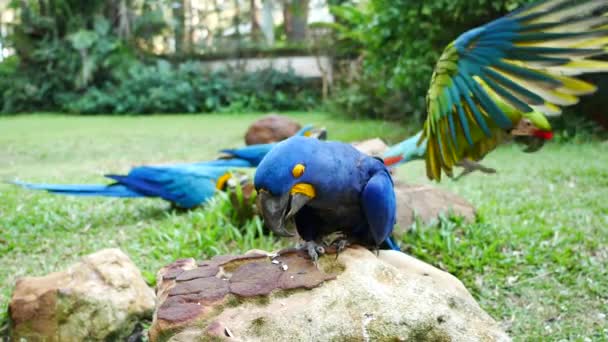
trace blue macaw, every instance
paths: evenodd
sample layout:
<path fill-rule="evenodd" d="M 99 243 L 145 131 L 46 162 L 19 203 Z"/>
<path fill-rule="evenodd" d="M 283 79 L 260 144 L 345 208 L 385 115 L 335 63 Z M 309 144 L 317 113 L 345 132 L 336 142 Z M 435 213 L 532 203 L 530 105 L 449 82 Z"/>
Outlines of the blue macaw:
<path fill-rule="evenodd" d="M 390 237 L 395 221 L 396 203 L 392 179 L 382 160 L 363 154 L 349 144 L 338 142 L 329 142 L 299 137 L 291 137 L 275 146 L 266 156 L 257 168 L 254 179 L 254 185 L 258 193 L 258 205 L 267 227 L 279 236 L 293 236 L 284 227 L 289 223 L 294 222 L 298 233 L 305 242 L 304 247 L 315 262 L 323 250 L 321 239 L 335 232 L 340 232 L 345 236 L 337 241 L 338 250 L 344 249 L 347 242 L 355 242 L 374 247 L 384 245 L 399 250 Z"/>
<path fill-rule="evenodd" d="M 131 198 L 138 197 L 159 197 L 170 202 L 177 207 L 185 209 L 190 209 L 205 202 L 214 195 L 216 190 L 225 190 L 233 176 L 232 169 L 247 166 L 247 162 L 241 159 L 230 159 L 198 163 L 161 166 L 141 166 L 133 168 L 127 175 L 105 175 L 116 182 L 107 185 L 65 184 L 36 184 L 17 181 L 11 183 L 33 190 L 44 190 L 56 194 L 80 196 L 98 196 Z"/>
<path fill-rule="evenodd" d="M 239 183 L 245 182 L 248 178 L 240 176 L 235 178 L 235 169 L 256 167 L 265 154 L 276 144 L 250 145 L 244 148 L 230 150 L 229 156 L 222 159 L 193 163 L 184 163 L 168 165 L 143 166 L 135 167 L 126 175 L 106 175 L 106 177 L 112 179 L 115 183 L 94 185 L 80 184 L 38 184 L 16 181 L 11 183 L 33 190 L 44 190 L 56 194 L 80 196 L 98 196 L 132 198 L 137 197 L 159 197 L 170 202 L 177 207 L 185 209 L 190 209 L 202 204 L 212 197 L 217 190 L 225 190 L 230 186 L 236 186 L 235 180 Z M 326 134 L 324 129 L 317 130 L 311 125 L 307 125 L 295 134 L 306 136 L 318 137 Z"/>
<path fill-rule="evenodd" d="M 275 143 L 269 143 L 267 144 L 257 144 L 235 149 L 224 149 L 220 151 L 226 155 L 221 159 L 226 159 L 235 158 L 247 160 L 252 168 L 257 166 L 268 152 L 277 144 Z M 301 128 L 301 129 L 293 135 L 298 136 L 312 137 L 323 140 L 327 139 L 327 133 L 324 128 L 316 129 L 311 123 Z"/>

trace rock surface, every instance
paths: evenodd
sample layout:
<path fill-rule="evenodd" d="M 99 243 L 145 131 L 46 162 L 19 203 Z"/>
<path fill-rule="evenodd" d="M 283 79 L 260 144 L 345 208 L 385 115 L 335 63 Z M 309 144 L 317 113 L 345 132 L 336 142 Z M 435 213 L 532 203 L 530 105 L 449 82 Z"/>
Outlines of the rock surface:
<path fill-rule="evenodd" d="M 65 271 L 52 273 L 42 277 L 25 277 L 18 279 L 9 306 L 11 321 L 11 335 L 13 340 L 52 341 L 83 341 L 120 340 L 125 338 L 133 331 L 138 320 L 151 315 L 154 309 L 155 299 L 153 290 L 147 286 L 139 271 L 126 254 L 118 249 L 106 249 L 82 258 L 80 262 L 73 265 Z"/>
<path fill-rule="evenodd" d="M 474 221 L 476 213 L 476 211 L 472 204 L 461 197 L 446 190 L 427 185 L 422 185 L 408 184 L 400 182 L 395 182 L 395 192 L 397 203 L 397 224 L 394 229 L 397 235 L 405 233 L 418 217 L 424 224 L 429 224 L 438 219 L 441 214 L 446 215 L 450 213 L 462 217 L 468 221 Z"/>
<path fill-rule="evenodd" d="M 280 141 L 292 136 L 301 128 L 300 124 L 289 118 L 288 117 L 276 114 L 269 114 L 259 119 L 252 124 L 251 124 L 246 133 L 245 138 L 245 142 L 247 145 L 258 144 L 262 144 Z"/>
<path fill-rule="evenodd" d="M 510 340 L 494 320 L 481 309 L 460 281 L 451 275 L 405 254 L 393 251 L 380 251 L 378 256 L 362 247 L 348 247 L 337 259 L 334 255 L 322 256 L 318 269 L 303 255 L 293 251 L 274 258 L 261 251 L 252 251 L 242 256 L 221 256 L 197 264 L 193 259 L 180 260 L 159 271 L 157 293 L 159 299 L 149 335 L 151 341 L 190 341 L 213 340 L 240 341 L 504 341 Z"/>
<path fill-rule="evenodd" d="M 388 148 L 384 141 L 379 138 L 376 138 L 367 140 L 364 141 L 351 143 L 355 148 L 364 153 L 376 157 L 381 157 Z"/>

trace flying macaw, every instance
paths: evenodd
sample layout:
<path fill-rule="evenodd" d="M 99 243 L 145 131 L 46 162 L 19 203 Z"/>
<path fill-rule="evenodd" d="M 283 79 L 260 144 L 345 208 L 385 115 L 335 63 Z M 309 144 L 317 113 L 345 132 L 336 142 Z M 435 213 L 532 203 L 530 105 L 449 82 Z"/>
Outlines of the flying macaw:
<path fill-rule="evenodd" d="M 305 242 L 304 247 L 315 262 L 324 251 L 321 239 L 339 230 L 345 236 L 336 242 L 339 251 L 345 247 L 348 242 L 355 242 L 376 248 L 382 245 L 399 250 L 390 237 L 395 221 L 396 203 L 392 180 L 388 170 L 381 159 L 375 158 L 362 153 L 349 144 L 338 142 L 329 142 L 299 137 L 292 137 L 276 145 L 266 156 L 257 168 L 254 179 L 254 185 L 258 193 L 258 205 L 267 227 L 279 236 L 294 236 L 284 228 L 293 221 L 299 234 Z"/>
<path fill-rule="evenodd" d="M 421 133 L 404 145 L 410 146 L 402 159 L 424 157 L 429 179 L 440 180 L 442 173 L 452 176 L 452 168 L 464 160 L 479 161 L 508 135 L 521 135 L 541 139 L 550 139 L 550 127 L 543 114 L 560 114 L 560 107 L 575 104 L 580 96 L 593 93 L 596 89 L 594 85 L 573 77 L 584 73 L 608 71 L 608 63 L 591 58 L 603 54 L 608 42 L 608 16 L 603 16 L 606 0 L 584 1 L 548 0 L 526 6 L 483 26 L 472 29 L 461 35 L 445 49 L 436 66 L 427 96 L 427 118 Z M 305 242 L 304 247 L 314 261 L 323 250 L 320 241 L 339 229 L 346 239 L 374 246 L 384 244 L 396 249 L 390 238 L 395 218 L 395 195 L 390 174 L 383 162 L 361 154 L 342 144 L 309 140 L 293 137 L 279 144 L 262 160 L 255 174 L 254 184 L 258 194 L 258 204 L 266 225 L 278 235 L 292 235 L 284 227 L 292 221 Z M 541 144 L 531 142 L 531 150 Z"/>
<path fill-rule="evenodd" d="M 561 114 L 560 106 L 568 106 L 577 103 L 580 97 L 597 91 L 594 85 L 573 77 L 585 73 L 608 71 L 608 62 L 591 59 L 604 53 L 608 42 L 608 21 L 606 1 L 584 1 L 550 0 L 535 3 L 516 10 L 483 26 L 472 29 L 461 35 L 444 50 L 435 68 L 427 95 L 427 118 L 415 146 L 409 142 L 394 147 L 385 155 L 389 164 L 399 162 L 399 154 L 404 162 L 413 156 L 425 158 L 428 178 L 439 181 L 443 172 L 452 178 L 452 167 L 480 160 L 500 143 L 512 136 L 527 143 L 529 152 L 539 149 L 545 141 L 552 138 L 551 127 L 545 116 Z"/>
<path fill-rule="evenodd" d="M 202 204 L 212 197 L 218 189 L 224 191 L 229 187 L 235 187 L 237 183 L 242 184 L 248 180 L 247 175 L 235 173 L 234 169 L 257 167 L 262 157 L 276 144 L 264 144 L 262 145 L 252 145 L 239 149 L 229 150 L 228 156 L 223 159 L 193 163 L 184 163 L 168 165 L 143 166 L 135 167 L 126 175 L 106 175 L 106 177 L 112 179 L 115 183 L 94 185 L 80 184 L 37 184 L 18 181 L 10 182 L 16 185 L 33 190 L 44 190 L 55 194 L 81 196 L 97 196 L 130 198 L 137 197 L 159 197 L 170 202 L 177 207 L 185 209 L 190 209 Z M 325 129 L 315 129 L 311 124 L 303 128 L 296 134 L 304 136 L 316 137 L 326 137 Z"/>

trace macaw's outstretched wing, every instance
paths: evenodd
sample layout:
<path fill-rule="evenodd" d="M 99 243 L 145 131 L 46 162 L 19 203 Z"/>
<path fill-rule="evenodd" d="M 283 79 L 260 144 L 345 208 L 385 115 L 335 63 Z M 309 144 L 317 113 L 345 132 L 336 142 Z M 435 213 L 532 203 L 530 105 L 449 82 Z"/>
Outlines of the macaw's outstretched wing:
<path fill-rule="evenodd" d="M 440 180 L 442 171 L 451 176 L 453 166 L 464 158 L 479 160 L 499 143 L 497 132 L 512 129 L 519 120 L 513 113 L 526 113 L 536 110 L 546 114 L 560 114 L 560 107 L 577 103 L 579 96 L 589 94 L 596 90 L 596 86 L 573 77 L 584 73 L 608 71 L 608 62 L 592 59 L 603 53 L 608 41 L 608 16 L 604 16 L 608 3 L 604 0 L 571 1 L 563 0 L 549 0 L 530 5 L 461 35 L 445 49 L 436 66 L 427 96 L 427 116 L 420 142 L 427 141 L 426 165 L 428 178 Z"/>
<path fill-rule="evenodd" d="M 386 171 L 382 171 L 375 174 L 367 183 L 362 193 L 362 205 L 370 230 L 372 238 L 378 247 L 389 238 L 395 224 L 396 206 L 396 201 L 391 177 Z"/>
<path fill-rule="evenodd" d="M 228 167 L 200 166 L 178 167 L 146 166 L 134 168 L 128 175 L 105 175 L 109 178 L 113 179 L 118 183 L 146 196 L 153 197 L 160 197 L 177 205 L 182 208 L 189 209 L 204 203 L 214 195 L 217 188 L 221 187 L 228 171 Z"/>

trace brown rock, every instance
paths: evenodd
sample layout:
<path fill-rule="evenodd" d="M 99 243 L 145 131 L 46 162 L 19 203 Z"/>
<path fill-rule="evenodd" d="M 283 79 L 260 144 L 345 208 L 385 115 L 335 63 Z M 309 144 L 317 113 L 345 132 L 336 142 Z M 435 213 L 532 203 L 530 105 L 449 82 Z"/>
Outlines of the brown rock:
<path fill-rule="evenodd" d="M 375 138 L 373 139 L 369 139 L 364 141 L 351 143 L 353 146 L 361 152 L 375 157 L 381 157 L 388 148 L 384 141 L 379 138 Z"/>
<path fill-rule="evenodd" d="M 250 261 L 237 267 L 232 277 L 238 277 L 243 284 L 250 281 L 253 289 L 260 281 L 265 287 L 272 282 L 280 287 L 263 296 L 255 296 L 248 300 L 228 296 L 214 306 L 193 306 L 192 301 L 171 297 L 157 308 L 157 314 L 150 331 L 150 341 L 200 341 L 205 340 L 252 341 L 510 341 L 509 337 L 502 331 L 497 323 L 481 309 L 460 281 L 451 275 L 400 252 L 380 251 L 378 256 L 363 247 L 348 247 L 336 260 L 334 255 L 321 256 L 318 268 L 300 253 L 285 253 L 272 259 L 243 259 Z M 270 266 L 284 270 L 277 279 L 276 273 Z M 285 291 L 280 288 L 299 288 L 299 291 Z"/>
<path fill-rule="evenodd" d="M 292 136 L 301 128 L 300 124 L 289 118 L 288 117 L 276 114 L 269 114 L 254 122 L 247 131 L 245 137 L 245 142 L 247 145 L 262 144 L 280 141 Z"/>
<path fill-rule="evenodd" d="M 217 256 L 209 260 L 198 262 L 198 267 L 192 269 L 193 261 L 174 263 L 161 269 L 157 276 L 158 281 L 157 288 L 158 305 L 154 317 L 154 322 L 148 333 L 152 341 L 156 341 L 191 325 L 201 320 L 209 320 L 219 307 L 228 303 L 251 298 L 268 298 L 269 295 L 286 290 L 315 288 L 327 280 L 334 279 L 335 275 L 321 271 L 300 253 L 286 252 L 278 256 L 270 256 L 264 251 L 251 251 L 243 255 L 233 255 Z M 222 325 L 210 321 L 205 331 L 225 333 Z M 169 273 L 176 274 L 175 267 L 184 268 L 175 281 L 165 275 Z"/>
<path fill-rule="evenodd" d="M 476 210 L 469 202 L 457 195 L 445 190 L 435 187 L 427 185 L 417 185 L 395 182 L 395 192 L 397 203 L 397 224 L 394 231 L 398 235 L 406 232 L 418 217 L 424 224 L 429 224 L 438 218 L 442 214 L 447 215 L 449 212 L 462 217 L 469 221 L 475 220 Z"/>
<path fill-rule="evenodd" d="M 126 338 L 133 330 L 138 320 L 152 314 L 154 307 L 154 293 L 146 284 L 139 271 L 127 256 L 118 249 L 106 249 L 84 257 L 81 262 L 73 265 L 65 271 L 52 273 L 42 277 L 24 277 L 17 281 L 9 306 L 12 326 L 11 333 L 13 340 L 27 340 L 62 341 L 83 340 L 98 341 L 110 338 L 119 339 Z"/>

